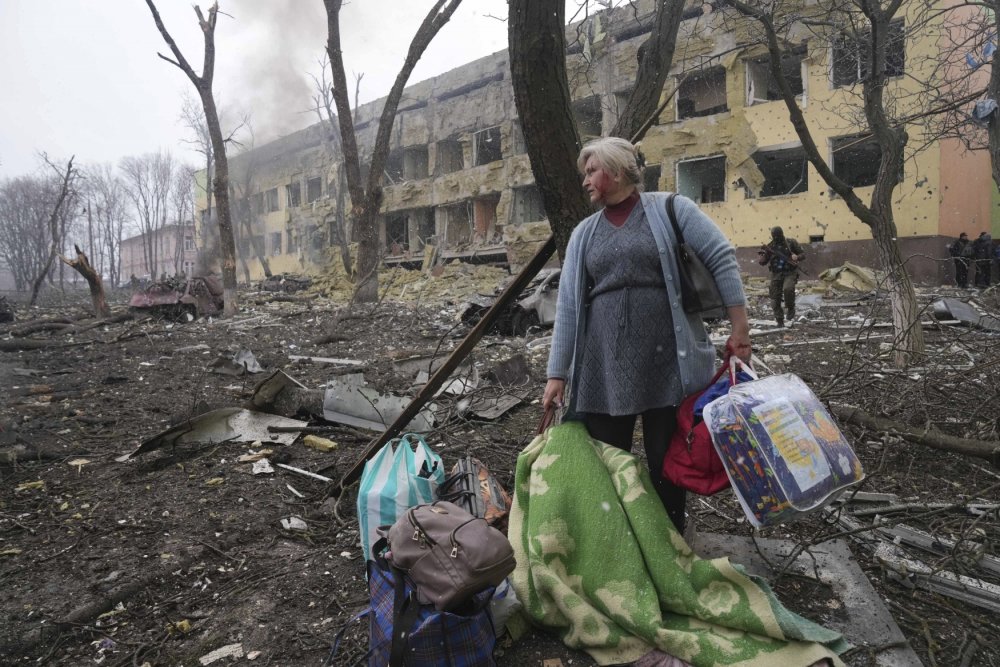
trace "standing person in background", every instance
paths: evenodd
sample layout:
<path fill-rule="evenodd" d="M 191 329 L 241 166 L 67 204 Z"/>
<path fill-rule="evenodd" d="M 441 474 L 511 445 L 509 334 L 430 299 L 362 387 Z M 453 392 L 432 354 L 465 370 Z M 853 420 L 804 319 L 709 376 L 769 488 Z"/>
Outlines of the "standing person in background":
<path fill-rule="evenodd" d="M 961 288 L 968 288 L 968 274 L 969 264 L 972 253 L 972 249 L 966 233 L 962 232 L 957 240 L 952 243 L 949 247 L 949 253 L 953 258 L 955 266 L 955 278 L 957 286 Z"/>
<path fill-rule="evenodd" d="M 642 178 L 634 146 L 622 138 L 602 138 L 586 144 L 577 161 L 591 202 L 602 209 L 581 222 L 573 231 L 563 262 L 543 403 L 546 410 L 562 405 L 569 385 L 569 417 L 582 420 L 592 438 L 630 452 L 636 419 L 642 417 L 644 445 L 653 485 L 677 530 L 684 533 L 686 492 L 662 476 L 663 461 L 676 424 L 676 408 L 684 397 L 706 387 L 713 375 L 717 356 L 700 316 L 684 313 L 674 250 L 676 242 L 667 213 L 667 193 L 640 193 Z M 713 274 L 733 328 L 726 348 L 747 361 L 751 352 L 745 298 L 733 247 L 713 222 L 689 198 L 675 196 L 675 211 L 685 241 Z"/>
<path fill-rule="evenodd" d="M 982 232 L 979 236 L 971 245 L 971 253 L 976 265 L 975 282 L 975 287 L 988 288 L 991 282 L 992 260 L 992 240 L 990 235 L 986 232 Z"/>
<path fill-rule="evenodd" d="M 768 266 L 771 275 L 769 294 L 773 311 L 778 327 L 784 327 L 785 314 L 782 308 L 782 300 L 787 311 L 789 323 L 795 318 L 795 288 L 798 277 L 798 264 L 805 256 L 804 251 L 795 239 L 786 238 L 780 225 L 771 229 L 771 243 L 761 246 L 759 264 Z"/>

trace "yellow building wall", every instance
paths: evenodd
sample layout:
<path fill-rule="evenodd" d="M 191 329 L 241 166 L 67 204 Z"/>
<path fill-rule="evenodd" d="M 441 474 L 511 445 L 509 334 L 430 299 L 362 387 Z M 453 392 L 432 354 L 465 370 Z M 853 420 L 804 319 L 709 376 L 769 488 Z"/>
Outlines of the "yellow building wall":
<path fill-rule="evenodd" d="M 727 100 L 730 111 L 708 117 L 674 121 L 676 111 L 672 102 L 643 142 L 643 149 L 652 165 L 662 161 L 661 189 L 676 188 L 676 160 L 723 155 L 727 158 L 726 202 L 702 204 L 702 209 L 713 218 L 736 246 L 754 246 L 769 240 L 769 228 L 780 224 L 789 235 L 802 241 L 819 234 L 828 242 L 871 239 L 870 230 L 853 215 L 842 200 L 833 194 L 815 169 L 808 165 L 808 192 L 760 199 L 746 197 L 739 179 L 746 169 L 757 171 L 750 157 L 755 150 L 792 147 L 800 143 L 783 100 L 746 105 L 746 57 L 763 53 L 758 50 L 732 52 L 721 60 L 727 71 Z M 918 126 L 908 126 L 908 154 L 903 181 L 893 193 L 894 213 L 900 238 L 941 234 L 944 208 L 974 207 L 978 215 L 989 196 L 978 177 L 966 177 L 980 166 L 964 157 L 960 164 L 935 143 L 917 153 L 915 149 L 925 143 Z M 828 46 L 813 36 L 805 59 L 804 98 L 800 105 L 815 142 L 829 164 L 831 157 L 830 141 L 835 137 L 854 134 L 861 130 L 849 120 L 862 117 L 859 85 L 854 92 L 833 88 L 829 70 Z M 897 90 L 899 100 L 917 102 L 916 87 L 931 74 L 919 71 L 921 67 L 929 68 L 935 54 L 934 40 L 908 39 L 906 46 L 906 76 L 891 80 L 890 87 Z M 943 171 L 966 188 L 944 188 L 941 181 Z M 873 187 L 855 188 L 855 193 L 867 204 L 870 200 Z M 713 47 L 703 43 L 693 55 L 703 55 Z M 668 92 L 677 85 L 676 78 L 666 86 Z"/>

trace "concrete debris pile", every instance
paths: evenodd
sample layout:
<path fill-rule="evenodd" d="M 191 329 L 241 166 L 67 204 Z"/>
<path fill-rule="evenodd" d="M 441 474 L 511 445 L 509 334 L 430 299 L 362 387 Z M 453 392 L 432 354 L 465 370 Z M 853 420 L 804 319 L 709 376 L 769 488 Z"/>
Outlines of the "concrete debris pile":
<path fill-rule="evenodd" d="M 379 273 L 379 292 L 386 300 L 417 302 L 430 301 L 461 300 L 476 294 L 493 294 L 496 288 L 509 278 L 509 273 L 506 269 L 487 265 L 474 265 L 455 260 L 426 272 L 395 267 L 382 269 Z M 339 302 L 348 302 L 353 294 L 354 284 L 344 271 L 342 262 L 338 260 L 330 263 L 324 273 L 315 277 L 309 291 L 327 297 Z"/>

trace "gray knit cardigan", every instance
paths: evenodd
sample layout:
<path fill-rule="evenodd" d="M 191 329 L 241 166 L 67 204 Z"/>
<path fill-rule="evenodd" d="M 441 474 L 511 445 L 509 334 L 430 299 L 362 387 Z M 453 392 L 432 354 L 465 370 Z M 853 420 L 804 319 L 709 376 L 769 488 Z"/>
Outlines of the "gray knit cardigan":
<path fill-rule="evenodd" d="M 716 354 L 699 315 L 688 315 L 683 311 L 674 249 L 676 240 L 665 209 L 668 193 L 642 193 L 640 200 L 658 248 L 675 329 L 678 365 L 684 394 L 688 395 L 704 388 L 714 374 Z M 572 390 L 572 379 L 585 332 L 586 312 L 586 281 L 585 260 L 588 244 L 603 214 L 599 211 L 579 223 L 571 235 L 562 267 L 552 342 L 546 376 L 566 380 L 570 415 L 574 412 L 575 401 Z M 725 306 L 742 305 L 746 302 L 734 249 L 712 220 L 691 199 L 678 195 L 675 200 L 675 210 L 685 241 L 713 274 Z"/>

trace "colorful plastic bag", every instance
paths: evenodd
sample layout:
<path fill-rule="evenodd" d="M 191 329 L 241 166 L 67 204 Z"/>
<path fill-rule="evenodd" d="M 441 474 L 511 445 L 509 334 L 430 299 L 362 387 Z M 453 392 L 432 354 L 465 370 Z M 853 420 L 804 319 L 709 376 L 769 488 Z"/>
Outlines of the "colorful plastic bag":
<path fill-rule="evenodd" d="M 360 480 L 357 504 L 357 513 L 360 526 L 360 535 L 364 557 L 366 561 L 372 557 L 371 546 L 378 540 L 377 527 L 393 525 L 410 507 L 434 501 L 437 488 L 445 479 L 444 465 L 441 457 L 428 446 L 421 436 L 407 433 L 397 441 L 390 441 L 371 459 L 366 463 Z M 393 442 L 397 443 L 394 450 Z"/>
<path fill-rule="evenodd" d="M 783 374 L 737 385 L 704 408 L 704 419 L 737 496 L 749 521 L 757 527 L 782 523 L 827 504 L 843 491 L 863 480 L 864 474 L 859 460 L 823 405 L 804 382 L 795 375 Z"/>

